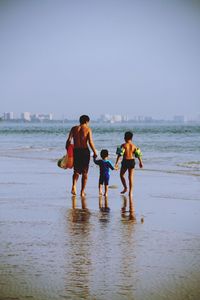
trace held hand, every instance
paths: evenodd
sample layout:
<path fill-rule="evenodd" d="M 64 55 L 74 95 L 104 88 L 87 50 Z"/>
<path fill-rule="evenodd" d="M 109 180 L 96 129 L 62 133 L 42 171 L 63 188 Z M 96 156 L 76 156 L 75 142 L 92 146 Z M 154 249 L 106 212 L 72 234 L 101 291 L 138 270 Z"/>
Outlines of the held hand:
<path fill-rule="evenodd" d="M 115 164 L 115 165 L 114 169 L 117 170 L 119 169 L 118 164 Z"/>
<path fill-rule="evenodd" d="M 93 157 L 94 159 L 97 158 L 97 154 L 98 153 L 94 152 Z"/>

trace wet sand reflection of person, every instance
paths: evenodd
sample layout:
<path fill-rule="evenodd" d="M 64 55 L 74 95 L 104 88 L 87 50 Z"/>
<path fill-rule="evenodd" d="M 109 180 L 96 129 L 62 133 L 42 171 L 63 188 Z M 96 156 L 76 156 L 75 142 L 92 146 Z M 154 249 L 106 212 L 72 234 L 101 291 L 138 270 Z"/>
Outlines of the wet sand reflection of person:
<path fill-rule="evenodd" d="M 84 197 L 81 197 L 81 208 L 77 208 L 77 199 L 75 195 L 73 195 L 72 198 L 72 221 L 75 222 L 83 222 L 88 221 L 89 217 L 90 217 L 90 213 L 87 207 L 86 199 L 85 195 Z"/>
<path fill-rule="evenodd" d="M 132 195 L 129 195 L 129 210 L 127 210 L 127 206 L 128 206 L 127 204 L 128 200 L 126 196 L 124 195 L 122 195 L 123 203 L 123 205 L 121 209 L 121 213 L 122 217 L 133 221 L 136 222 L 136 216 L 135 212 L 134 203 Z"/>
<path fill-rule="evenodd" d="M 103 198 L 101 194 L 99 197 L 99 207 L 100 211 L 105 212 L 109 212 L 110 210 L 109 206 L 108 205 L 108 197 L 106 196 L 104 197 L 104 201 L 103 203 Z"/>
<path fill-rule="evenodd" d="M 110 213 L 109 215 L 110 209 L 108 205 L 108 198 L 107 196 L 103 197 L 102 195 L 99 195 L 99 208 L 100 212 L 99 219 L 100 223 L 104 224 L 104 225 L 110 221 Z"/>
<path fill-rule="evenodd" d="M 91 245 L 92 241 L 91 232 L 92 227 L 90 221 L 90 212 L 87 207 L 86 197 L 82 197 L 79 199 L 74 194 L 71 198 L 72 204 L 72 208 L 68 212 L 67 222 L 66 239 L 65 243 L 68 245 L 67 248 L 65 263 L 65 295 L 70 299 L 91 299 L 90 288 L 90 283 L 89 279 L 91 270 L 90 271 L 91 265 Z"/>
<path fill-rule="evenodd" d="M 138 225 L 136 225 L 136 217 L 135 213 L 134 202 L 132 196 L 127 196 L 123 195 L 122 197 L 121 220 L 122 220 L 120 228 L 119 237 L 118 243 L 120 246 L 118 250 L 118 267 L 116 271 L 118 275 L 118 282 L 120 282 L 120 285 L 118 285 L 118 289 L 116 292 L 126 299 L 137 299 L 137 294 L 136 296 L 135 291 L 138 286 L 138 255 L 140 261 L 140 253 L 138 250 L 137 242 L 138 240 Z"/>

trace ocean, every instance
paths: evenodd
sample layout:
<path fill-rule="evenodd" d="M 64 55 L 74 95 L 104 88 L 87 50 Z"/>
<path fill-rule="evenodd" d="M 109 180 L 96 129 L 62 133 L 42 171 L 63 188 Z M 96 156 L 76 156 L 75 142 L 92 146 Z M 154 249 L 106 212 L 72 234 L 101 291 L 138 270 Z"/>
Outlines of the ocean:
<path fill-rule="evenodd" d="M 93 131 L 93 140 L 98 151 L 104 148 L 109 149 L 110 159 L 115 161 L 116 157 L 116 147 L 124 142 L 124 132 L 129 130 L 134 133 L 133 142 L 141 148 L 146 171 L 163 172 L 169 172 L 191 176 L 200 176 L 200 158 L 199 154 L 200 146 L 200 126 L 194 125 L 182 125 L 172 124 L 168 125 L 164 124 L 148 125 L 127 123 L 121 124 L 99 124 L 93 123 L 91 127 Z M 0 123 L 0 134 L 1 142 L 0 155 L 3 157 L 10 157 L 31 160 L 47 160 L 51 164 L 65 153 L 65 141 L 70 129 L 74 124 L 50 124 L 46 123 L 32 124 L 24 124 Z"/>
<path fill-rule="evenodd" d="M 71 196 L 72 170 L 61 170 L 57 165 L 57 160 L 65 154 L 65 142 L 70 128 L 76 124 L 64 123 L 23 123 L 2 123 L 0 125 L 0 296 L 0 300 L 10 299 L 21 300 L 51 300 L 74 299 L 160 300 L 168 299 L 173 300 L 200 299 L 199 279 L 200 273 L 200 126 L 194 125 L 164 124 L 136 124 L 132 123 L 108 124 L 91 123 L 94 143 L 99 153 L 102 148 L 109 149 L 111 162 L 115 163 L 117 146 L 123 143 L 124 132 L 130 130 L 134 133 L 133 142 L 142 149 L 144 168 L 140 170 L 137 162 L 135 170 L 133 199 L 129 199 L 128 195 L 119 195 L 122 188 L 118 171 L 111 171 L 110 186 L 107 199 L 98 196 L 98 183 L 99 169 L 91 160 L 85 198 L 80 198 L 80 178 L 77 185 L 77 197 Z M 134 211 L 134 218 L 129 206 L 132 200 Z"/>

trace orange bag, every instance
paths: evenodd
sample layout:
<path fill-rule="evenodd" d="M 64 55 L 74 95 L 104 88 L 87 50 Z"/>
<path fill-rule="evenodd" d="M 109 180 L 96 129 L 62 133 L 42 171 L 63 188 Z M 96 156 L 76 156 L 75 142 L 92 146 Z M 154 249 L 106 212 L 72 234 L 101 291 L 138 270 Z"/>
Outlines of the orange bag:
<path fill-rule="evenodd" d="M 64 169 L 71 168 L 69 169 L 73 168 L 74 162 L 73 152 L 74 146 L 73 144 L 70 144 L 67 149 L 66 155 L 65 155 L 57 161 L 58 168 L 59 167 Z"/>

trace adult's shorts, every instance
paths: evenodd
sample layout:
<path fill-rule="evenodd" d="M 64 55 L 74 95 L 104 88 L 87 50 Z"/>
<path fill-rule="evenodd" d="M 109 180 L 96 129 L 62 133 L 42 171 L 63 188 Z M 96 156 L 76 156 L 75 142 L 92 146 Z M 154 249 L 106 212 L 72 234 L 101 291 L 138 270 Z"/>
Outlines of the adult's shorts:
<path fill-rule="evenodd" d="M 89 168 L 90 156 L 90 152 L 88 148 L 74 148 L 74 172 L 75 170 L 78 174 L 87 173 Z"/>
<path fill-rule="evenodd" d="M 127 170 L 128 169 L 134 169 L 135 167 L 135 159 L 123 159 L 121 165 L 122 168 Z"/>

